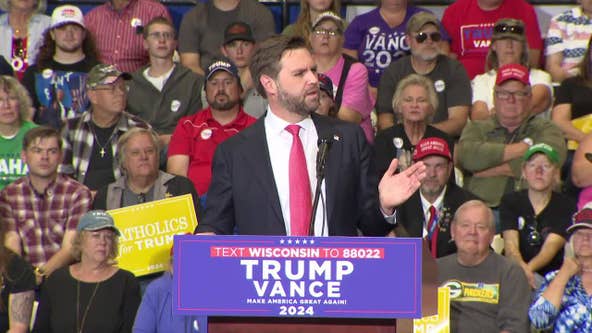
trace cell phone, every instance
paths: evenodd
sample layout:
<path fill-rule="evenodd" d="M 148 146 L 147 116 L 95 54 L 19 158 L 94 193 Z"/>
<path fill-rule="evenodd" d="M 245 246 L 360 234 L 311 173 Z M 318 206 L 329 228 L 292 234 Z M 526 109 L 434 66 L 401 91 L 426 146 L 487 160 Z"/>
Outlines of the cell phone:
<path fill-rule="evenodd" d="M 571 241 L 567 241 L 564 247 L 564 258 L 575 258 L 575 255 L 573 245 Z"/>

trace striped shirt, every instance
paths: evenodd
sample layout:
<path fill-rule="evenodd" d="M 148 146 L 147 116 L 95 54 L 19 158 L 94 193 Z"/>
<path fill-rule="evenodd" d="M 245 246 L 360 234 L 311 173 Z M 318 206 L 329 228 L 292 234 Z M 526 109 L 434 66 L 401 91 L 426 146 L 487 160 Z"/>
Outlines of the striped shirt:
<path fill-rule="evenodd" d="M 120 70 L 126 72 L 133 72 L 149 62 L 148 54 L 143 45 L 142 29 L 153 18 L 162 16 L 173 22 L 167 9 L 157 1 L 149 0 L 131 0 L 120 12 L 113 8 L 110 0 L 88 12 L 84 19 L 87 28 L 92 34 L 99 52 L 99 60 L 103 63 L 115 65 Z"/>
<path fill-rule="evenodd" d="M 546 56 L 561 52 L 563 56 L 561 67 L 565 70 L 573 74 L 577 74 L 577 66 L 583 58 L 586 51 L 590 37 L 592 34 L 592 19 L 583 14 L 581 7 L 577 6 L 556 16 L 551 19 L 549 28 L 546 39 Z"/>
<path fill-rule="evenodd" d="M 47 187 L 44 193 L 38 193 L 31 184 L 28 176 L 22 177 L 6 187 L 0 193 L 0 216 L 8 231 L 15 231 L 21 239 L 23 257 L 34 266 L 40 266 L 44 264 L 61 249 L 63 237 L 66 231 L 75 230 L 82 215 L 90 209 L 92 204 L 91 192 L 87 187 L 64 175 L 58 175 L 56 179 Z"/>

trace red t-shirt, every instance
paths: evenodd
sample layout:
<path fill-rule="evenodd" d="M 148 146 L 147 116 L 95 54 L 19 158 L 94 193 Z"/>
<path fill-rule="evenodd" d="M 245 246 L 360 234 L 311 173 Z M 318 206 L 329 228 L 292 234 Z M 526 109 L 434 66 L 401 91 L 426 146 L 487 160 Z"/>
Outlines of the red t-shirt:
<path fill-rule="evenodd" d="M 217 145 L 254 123 L 256 119 L 246 114 L 241 107 L 234 121 L 226 125 L 222 125 L 214 119 L 210 108 L 209 107 L 191 115 L 180 119 L 173 133 L 168 149 L 168 157 L 175 155 L 189 155 L 188 177 L 193 183 L 199 195 L 207 193 L 211 180 L 212 173 L 211 169 L 213 157 Z"/>
<path fill-rule="evenodd" d="M 521 19 L 525 24 L 528 45 L 530 49 L 542 50 L 543 43 L 539 26 L 534 8 L 524 0 L 504 0 L 498 9 L 488 11 L 482 10 L 478 5 L 476 0 L 457 0 L 444 11 L 442 22 L 451 39 L 451 51 L 457 55 L 459 60 L 464 66 L 471 80 L 477 75 L 485 72 L 485 62 L 495 22 L 503 18 Z"/>

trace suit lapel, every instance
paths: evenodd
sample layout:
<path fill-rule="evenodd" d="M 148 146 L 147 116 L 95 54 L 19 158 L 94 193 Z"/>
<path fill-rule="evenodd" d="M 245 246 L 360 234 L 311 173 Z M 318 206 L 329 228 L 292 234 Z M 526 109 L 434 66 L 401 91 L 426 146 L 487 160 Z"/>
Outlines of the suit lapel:
<path fill-rule="evenodd" d="M 252 130 L 243 132 L 245 139 L 245 145 L 241 155 L 244 162 L 244 167 L 246 171 L 246 176 L 255 178 L 261 185 L 261 192 L 271 207 L 278 221 L 282 224 L 282 227 L 285 231 L 285 222 L 283 218 L 272 167 L 266 137 L 264 122 L 265 117 L 262 117 L 252 125 Z"/>

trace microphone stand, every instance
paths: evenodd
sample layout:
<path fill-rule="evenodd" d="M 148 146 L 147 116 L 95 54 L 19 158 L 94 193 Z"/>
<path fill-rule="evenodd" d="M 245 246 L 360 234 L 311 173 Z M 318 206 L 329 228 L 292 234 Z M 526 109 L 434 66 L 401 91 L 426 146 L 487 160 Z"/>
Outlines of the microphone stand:
<path fill-rule="evenodd" d="M 315 192 L 310 220 L 309 225 L 309 236 L 314 236 L 315 219 L 322 188 L 322 182 L 324 178 L 325 173 L 326 159 L 330 148 L 332 143 L 330 140 L 324 139 L 319 139 L 319 149 L 317 161 L 316 184 Z"/>

